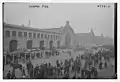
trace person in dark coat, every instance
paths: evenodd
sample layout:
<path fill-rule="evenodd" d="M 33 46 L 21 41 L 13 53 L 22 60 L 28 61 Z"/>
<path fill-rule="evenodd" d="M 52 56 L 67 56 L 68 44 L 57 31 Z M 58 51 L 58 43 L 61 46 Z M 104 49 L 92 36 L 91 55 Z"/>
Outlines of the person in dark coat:
<path fill-rule="evenodd" d="M 7 75 L 7 79 L 11 79 L 11 75 L 10 70 Z"/>
<path fill-rule="evenodd" d="M 56 63 L 57 67 L 60 67 L 59 60 L 57 60 Z"/>
<path fill-rule="evenodd" d="M 15 69 L 13 69 L 12 73 L 11 78 L 14 79 L 16 78 L 15 73 Z"/>
<path fill-rule="evenodd" d="M 89 70 L 87 70 L 87 78 L 90 79 L 91 77 L 91 71 Z"/>
<path fill-rule="evenodd" d="M 28 72 L 31 78 L 32 76 L 33 78 L 33 70 L 34 72 L 33 68 L 34 69 L 32 64 L 30 60 L 28 64 L 27 62 L 27 66 Z"/>
<path fill-rule="evenodd" d="M 69 64 L 67 60 L 65 60 L 64 66 L 65 66 L 64 70 L 64 74 L 68 74 L 69 70 Z"/>
<path fill-rule="evenodd" d="M 75 75 L 74 77 L 73 75 L 72 79 L 76 79 Z"/>
<path fill-rule="evenodd" d="M 34 69 L 34 76 L 37 76 L 39 69 L 38 63 L 37 65 Z"/>
<path fill-rule="evenodd" d="M 22 75 L 25 76 L 26 76 L 25 72 L 25 68 L 23 66 Z"/>
<path fill-rule="evenodd" d="M 44 75 L 45 73 L 42 67 L 40 70 L 39 78 L 42 79 L 44 79 Z"/>
<path fill-rule="evenodd" d="M 81 69 L 81 78 L 84 78 L 85 76 L 85 70 L 83 69 Z"/>
<path fill-rule="evenodd" d="M 95 77 L 99 76 L 98 75 L 97 68 L 95 68 L 94 78 Z"/>

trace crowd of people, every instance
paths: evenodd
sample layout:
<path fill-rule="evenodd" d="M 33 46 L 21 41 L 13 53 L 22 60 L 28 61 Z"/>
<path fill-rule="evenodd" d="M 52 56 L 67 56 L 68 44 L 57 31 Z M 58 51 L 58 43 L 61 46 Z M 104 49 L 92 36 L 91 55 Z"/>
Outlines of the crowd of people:
<path fill-rule="evenodd" d="M 107 56 L 107 57 L 104 55 L 109 54 L 104 52 L 110 52 L 108 51 L 100 51 L 96 53 L 95 54 L 90 52 L 87 53 L 87 55 L 83 54 L 84 55 L 80 55 L 80 54 L 75 57 L 75 59 L 72 57 L 70 52 L 68 53 L 70 56 L 70 58 L 63 60 L 65 61 L 61 60 L 56 60 L 56 65 L 54 65 L 50 62 L 45 62 L 41 64 L 38 64 L 34 67 L 31 61 L 27 62 L 26 65 L 27 68 L 23 67 L 20 66 L 22 65 L 18 65 L 18 68 L 20 68 L 22 77 L 20 78 L 28 78 L 33 79 L 31 78 L 38 79 L 45 79 L 50 78 L 48 79 L 52 78 L 57 79 L 59 78 L 60 79 L 75 78 L 73 79 L 78 78 L 89 78 L 87 79 L 94 78 L 98 78 L 98 71 L 103 69 L 104 68 L 108 68 L 108 62 L 111 60 L 109 59 L 114 57 L 112 56 Z M 10 70 L 6 76 L 7 79 L 17 78 L 15 76 L 15 68 L 12 72 L 12 74 Z M 82 62 L 84 59 L 85 63 Z"/>

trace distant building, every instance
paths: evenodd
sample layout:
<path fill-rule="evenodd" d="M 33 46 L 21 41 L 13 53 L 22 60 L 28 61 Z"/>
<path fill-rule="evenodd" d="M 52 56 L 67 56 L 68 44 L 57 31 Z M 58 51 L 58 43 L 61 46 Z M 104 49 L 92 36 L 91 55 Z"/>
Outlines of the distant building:
<path fill-rule="evenodd" d="M 82 45 L 83 46 L 96 44 L 99 45 L 109 44 L 113 44 L 113 42 L 111 38 L 106 38 L 102 35 L 103 36 L 95 36 L 92 28 L 89 33 L 75 33 L 73 29 L 71 27 L 68 20 L 67 22 L 66 20 L 66 22 L 65 26 L 63 26 L 60 28 L 43 29 L 34 28 L 22 25 L 16 25 L 4 23 L 3 28 L 4 26 L 4 51 L 12 52 L 19 49 L 26 49 L 37 48 L 35 47 L 40 48 L 54 48 L 52 47 L 59 48 L 75 48 Z"/>
<path fill-rule="evenodd" d="M 88 33 L 76 33 L 76 38 L 77 40 L 75 41 L 81 42 L 82 47 L 83 46 L 87 46 L 85 47 L 90 46 L 102 45 L 106 45 L 113 44 L 114 43 L 112 38 L 102 36 L 104 35 L 102 33 L 101 36 L 95 36 L 95 35 L 92 28 L 91 27 L 91 31 Z M 79 37 L 79 38 L 78 39 L 78 37 Z"/>

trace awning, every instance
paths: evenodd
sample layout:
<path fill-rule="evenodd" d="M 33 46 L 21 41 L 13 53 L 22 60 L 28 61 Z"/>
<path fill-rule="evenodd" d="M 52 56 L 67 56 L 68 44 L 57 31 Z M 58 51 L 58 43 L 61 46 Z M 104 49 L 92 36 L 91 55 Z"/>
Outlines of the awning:
<path fill-rule="evenodd" d="M 12 54 L 16 55 L 20 53 L 24 53 L 20 51 L 15 51 L 10 53 L 8 54 L 10 55 L 14 55 Z"/>

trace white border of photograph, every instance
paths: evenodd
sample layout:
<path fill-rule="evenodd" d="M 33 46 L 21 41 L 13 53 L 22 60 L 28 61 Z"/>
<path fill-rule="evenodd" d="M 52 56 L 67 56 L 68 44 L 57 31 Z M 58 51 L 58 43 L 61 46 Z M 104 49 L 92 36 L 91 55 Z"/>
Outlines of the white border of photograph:
<path fill-rule="evenodd" d="M 1 67 L 0 65 L 0 73 L 1 71 L 0 75 L 1 73 L 0 77 L 0 81 L 13 82 L 13 81 L 16 82 L 16 81 L 19 82 L 25 81 L 30 82 L 38 81 L 38 82 L 43 81 L 47 81 L 51 82 L 49 81 L 53 82 L 54 80 L 54 82 L 58 81 L 56 82 L 63 81 L 67 81 L 71 82 L 76 81 L 89 82 L 87 81 L 92 82 L 104 82 L 102 81 L 111 82 L 120 82 L 119 77 L 120 77 L 119 73 L 120 75 L 120 54 L 119 56 L 120 52 L 119 49 L 120 46 L 119 41 L 120 43 L 119 39 L 120 41 L 120 35 L 119 37 L 120 33 L 119 34 L 120 30 L 118 27 L 120 27 L 119 24 L 120 20 L 119 22 L 120 7 L 120 1 L 118 0 L 2 0 L 0 6 L 1 4 L 0 9 L 1 12 L 0 13 L 1 14 L 0 19 L 1 17 L 0 24 L 1 25 L 0 32 L 0 42 L 1 40 L 0 45 L 1 43 L 0 50 L 0 54 L 1 52 L 0 59 L 1 57 L 0 61 L 1 59 L 0 63 Z M 25 79 L 24 81 L 24 79 L 8 80 L 3 80 L 3 58 L 2 60 L 3 56 L 3 25 L 2 25 L 3 23 L 2 18 L 3 14 L 2 9 L 2 3 L 4 2 L 22 2 L 37 3 L 111 3 L 115 2 L 113 3 L 118 3 L 117 6 L 117 19 L 118 17 L 117 25 L 118 23 L 117 28 L 117 40 L 118 38 L 117 43 L 117 53 L 118 51 L 117 56 L 117 74 L 118 72 L 117 77 L 119 79 L 93 79 L 95 80 L 91 79 L 93 80 L 89 79 L 65 79 L 67 80 L 63 79 L 42 79 L 44 80 L 40 79 L 33 79 L 35 80 L 29 79 Z"/>

